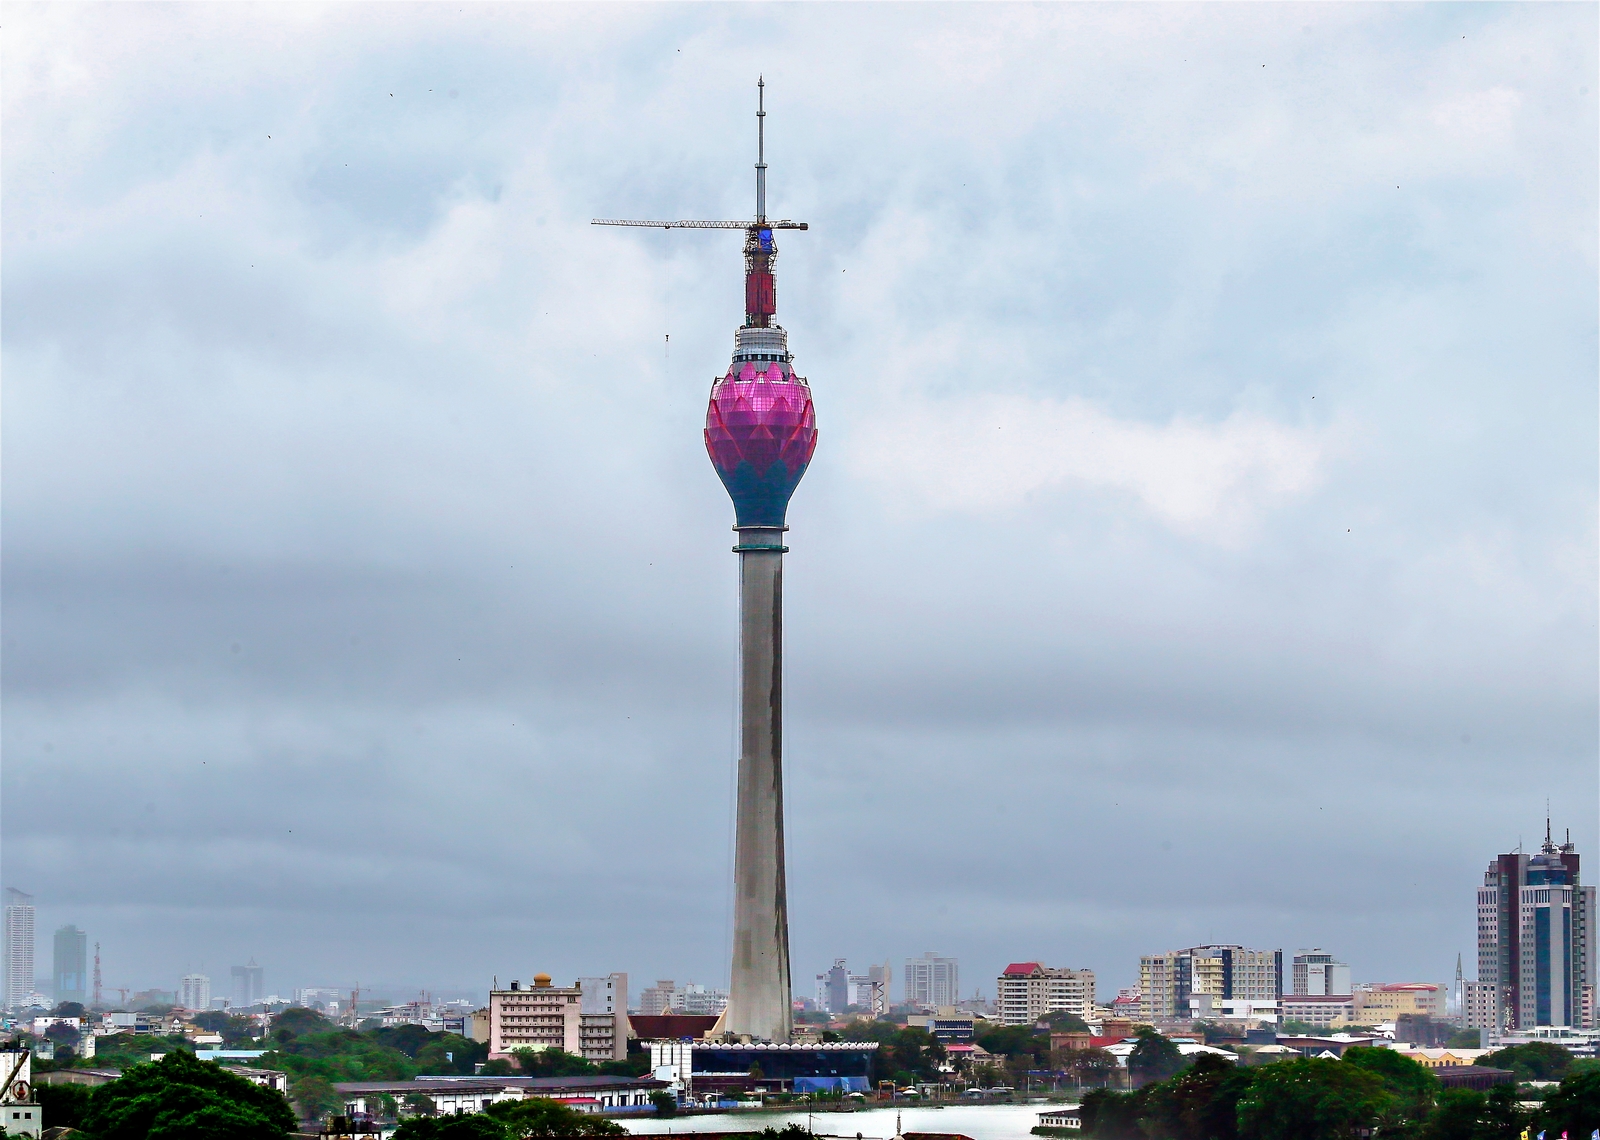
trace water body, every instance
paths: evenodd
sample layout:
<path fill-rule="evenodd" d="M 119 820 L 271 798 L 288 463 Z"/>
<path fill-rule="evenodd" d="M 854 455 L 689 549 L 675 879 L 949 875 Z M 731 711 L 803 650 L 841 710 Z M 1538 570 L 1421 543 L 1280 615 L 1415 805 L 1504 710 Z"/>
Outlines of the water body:
<path fill-rule="evenodd" d="M 895 1134 L 896 1108 L 875 1108 L 846 1113 L 793 1113 L 759 1112 L 672 1118 L 619 1119 L 632 1134 L 659 1136 L 671 1135 L 710 1136 L 720 1133 L 749 1132 L 796 1123 L 812 1129 L 816 1135 L 854 1140 L 859 1133 L 863 1140 L 890 1140 Z M 902 1131 L 957 1133 L 979 1140 L 1031 1140 L 1030 1131 L 1038 1122 L 1039 1113 L 1062 1105 L 959 1105 L 942 1108 L 899 1108 Z"/>

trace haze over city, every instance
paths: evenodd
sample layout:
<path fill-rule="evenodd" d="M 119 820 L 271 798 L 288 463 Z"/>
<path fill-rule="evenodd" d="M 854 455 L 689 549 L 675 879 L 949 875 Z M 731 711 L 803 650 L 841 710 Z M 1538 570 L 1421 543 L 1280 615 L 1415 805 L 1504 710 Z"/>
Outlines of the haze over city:
<path fill-rule="evenodd" d="M 1140 955 L 1206 943 L 1335 948 L 1359 980 L 1444 980 L 1475 945 L 1473 891 L 1494 854 L 1538 845 L 1547 815 L 1590 858 L 1596 850 L 1596 8 L 1589 6 L 918 7 L 413 7 L 13 7 L 4 44 L 4 884 L 34 894 L 41 934 L 73 922 L 104 947 L 107 983 L 146 988 L 255 959 L 273 990 L 357 983 L 483 994 L 492 978 L 628 974 L 728 983 L 736 640 L 732 512 L 701 445 L 706 396 L 741 315 L 739 237 L 591 228 L 591 217 L 749 217 L 755 77 L 765 76 L 771 214 L 811 225 L 782 241 L 780 312 L 819 404 L 817 455 L 790 508 L 787 592 L 787 887 L 796 995 L 839 956 L 859 967 L 934 951 L 959 958 L 968 993 L 1014 961 L 1092 967 L 1105 995 L 1136 982 Z"/>

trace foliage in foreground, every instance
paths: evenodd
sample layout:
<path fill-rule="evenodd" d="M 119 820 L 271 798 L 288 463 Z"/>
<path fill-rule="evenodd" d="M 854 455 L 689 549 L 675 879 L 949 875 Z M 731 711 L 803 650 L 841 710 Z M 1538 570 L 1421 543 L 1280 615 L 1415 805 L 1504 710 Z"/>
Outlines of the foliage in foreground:
<path fill-rule="evenodd" d="M 1299 1058 L 1255 1067 L 1238 1067 L 1216 1055 L 1202 1054 L 1175 1076 L 1128 1093 L 1096 1088 L 1083 1097 L 1081 1135 L 1107 1140 L 1358 1140 L 1518 1140 L 1524 1130 L 1580 1139 L 1600 1127 L 1600 1067 L 1555 1058 L 1542 1049 L 1516 1059 L 1526 1067 L 1560 1065 L 1568 1074 L 1531 1116 L 1520 1107 L 1515 1089 L 1507 1084 L 1487 1090 L 1441 1089 L 1435 1075 L 1416 1062 L 1390 1049 L 1354 1048 L 1340 1060 Z"/>
<path fill-rule="evenodd" d="M 484 1113 L 413 1117 L 401 1123 L 393 1140 L 527 1140 L 534 1138 L 591 1136 L 609 1137 L 626 1135 L 626 1130 L 609 1119 L 576 1111 L 558 1102 L 543 1098 L 532 1098 L 519 1101 L 505 1101 L 490 1105 Z"/>
<path fill-rule="evenodd" d="M 134 1065 L 119 1079 L 93 1090 L 81 1127 L 97 1140 L 282 1140 L 295 1126 L 294 1114 L 281 1094 L 258 1086 L 212 1062 L 200 1061 L 189 1052 L 172 1052 L 158 1062 Z"/>

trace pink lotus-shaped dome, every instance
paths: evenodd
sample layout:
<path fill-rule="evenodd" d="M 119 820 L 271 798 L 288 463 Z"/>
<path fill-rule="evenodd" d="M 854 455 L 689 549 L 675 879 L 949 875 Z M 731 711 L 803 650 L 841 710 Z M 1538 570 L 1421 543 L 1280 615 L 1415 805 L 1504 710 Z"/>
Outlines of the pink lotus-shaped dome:
<path fill-rule="evenodd" d="M 705 434 L 709 454 L 735 505 L 738 526 L 782 526 L 788 501 L 811 459 L 817 436 L 810 386 L 784 363 L 772 362 L 758 372 L 754 362 L 745 361 L 736 376 L 732 369 L 712 387 Z"/>

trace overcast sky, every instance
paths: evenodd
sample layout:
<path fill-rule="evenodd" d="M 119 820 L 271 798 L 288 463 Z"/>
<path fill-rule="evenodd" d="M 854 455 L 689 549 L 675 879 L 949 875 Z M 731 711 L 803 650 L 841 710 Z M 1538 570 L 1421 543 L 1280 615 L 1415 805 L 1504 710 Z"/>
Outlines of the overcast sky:
<path fill-rule="evenodd" d="M 477 989 L 539 970 L 727 983 L 736 632 L 732 509 L 702 447 L 705 400 L 743 314 L 738 234 L 595 229 L 591 217 L 746 218 L 753 208 L 755 78 L 766 75 L 770 211 L 812 226 L 780 240 L 779 317 L 815 394 L 821 442 L 789 513 L 786 780 L 795 991 L 833 960 L 899 962 L 929 949 L 959 956 L 967 993 L 1019 958 L 1096 970 L 1103 996 L 1136 981 L 1138 955 L 1205 942 L 1334 950 L 1362 980 L 1444 980 L 1475 953 L 1473 890 L 1492 855 L 1541 838 L 1545 808 L 1597 860 L 1596 5 L 372 6 L 10 6 L 4 42 L 4 883 L 37 895 L 41 976 L 55 925 L 75 921 L 102 945 L 106 984 L 173 988 L 184 969 L 262 962 L 269 990 L 354 983 Z"/>

